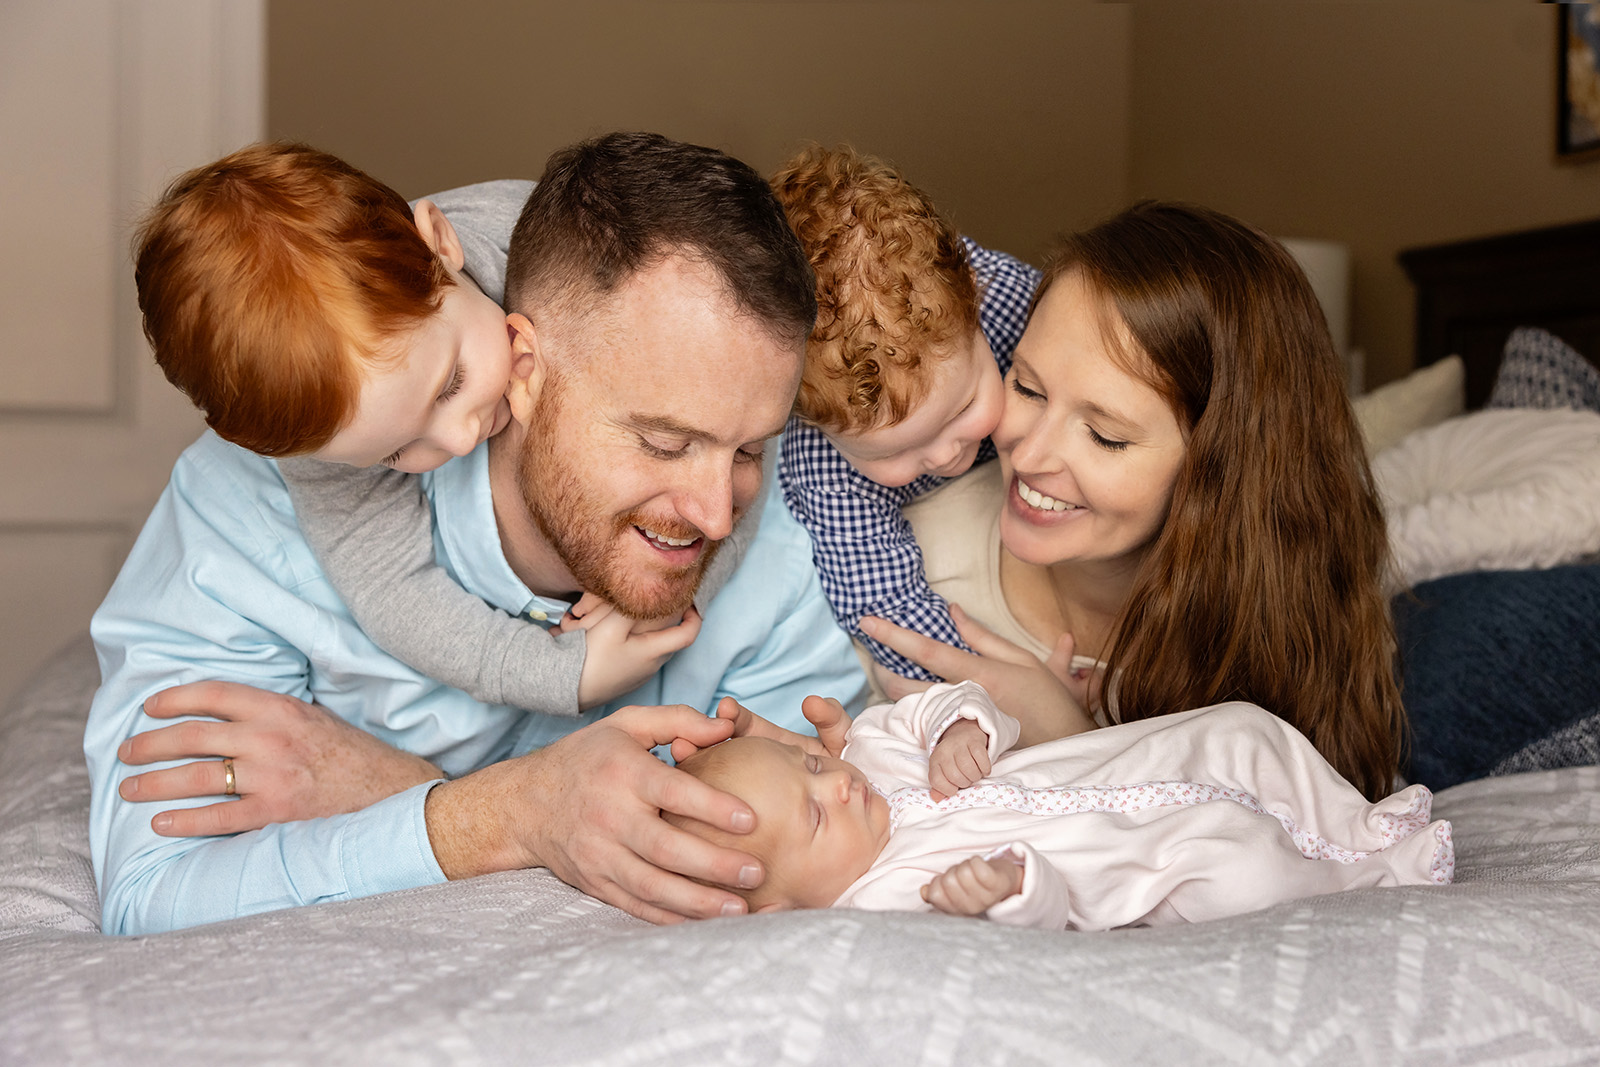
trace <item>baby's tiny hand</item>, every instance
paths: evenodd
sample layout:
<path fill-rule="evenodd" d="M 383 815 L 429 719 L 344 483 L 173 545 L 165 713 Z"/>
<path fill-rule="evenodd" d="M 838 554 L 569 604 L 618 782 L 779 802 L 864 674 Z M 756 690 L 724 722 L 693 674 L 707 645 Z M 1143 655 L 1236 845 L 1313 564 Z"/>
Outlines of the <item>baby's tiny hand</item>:
<path fill-rule="evenodd" d="M 929 784 L 934 800 L 939 801 L 979 781 L 991 771 L 991 763 L 988 751 L 989 737 L 975 720 L 963 719 L 948 727 L 936 744 L 929 758 Z"/>
<path fill-rule="evenodd" d="M 935 910 L 946 914 L 969 916 L 981 915 L 1000 902 L 1021 892 L 1025 869 L 1010 852 L 988 859 L 976 855 L 938 875 L 922 888 L 921 895 Z"/>

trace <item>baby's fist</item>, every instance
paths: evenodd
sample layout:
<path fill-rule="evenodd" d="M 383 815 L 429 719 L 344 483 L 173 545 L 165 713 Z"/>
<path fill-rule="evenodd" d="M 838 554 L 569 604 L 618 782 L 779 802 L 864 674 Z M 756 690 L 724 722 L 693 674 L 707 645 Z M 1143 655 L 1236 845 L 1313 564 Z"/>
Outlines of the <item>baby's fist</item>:
<path fill-rule="evenodd" d="M 968 916 L 981 916 L 997 904 L 1021 891 L 1025 869 L 1009 851 L 992 858 L 974 856 L 940 874 L 922 888 L 922 896 L 935 910 L 946 914 Z"/>
<path fill-rule="evenodd" d="M 946 729 L 935 746 L 929 758 L 929 785 L 935 800 L 939 801 L 975 783 L 988 775 L 991 765 L 988 749 L 989 737 L 975 720 L 961 719 Z"/>

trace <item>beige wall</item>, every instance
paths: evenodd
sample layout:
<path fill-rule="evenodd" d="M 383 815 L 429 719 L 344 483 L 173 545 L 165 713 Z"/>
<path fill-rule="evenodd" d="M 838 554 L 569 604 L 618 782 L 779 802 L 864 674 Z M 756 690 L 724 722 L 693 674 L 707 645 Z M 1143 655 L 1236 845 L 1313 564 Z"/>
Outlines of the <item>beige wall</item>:
<path fill-rule="evenodd" d="M 1412 358 L 1411 290 L 1393 257 L 1400 248 L 1600 215 L 1600 163 L 1561 166 L 1553 158 L 1554 11 L 1544 5 L 1477 0 L 1317 0 L 1294 4 L 1177 0 L 1102 5 L 1074 0 L 646 0 L 468 0 L 450 5 L 416 0 L 272 0 L 269 15 L 269 131 L 335 150 L 413 195 L 487 177 L 534 176 L 553 147 L 611 128 L 647 128 L 726 148 L 767 172 L 804 140 L 847 141 L 896 161 L 978 239 L 1036 260 L 1054 232 L 1086 223 L 1142 195 L 1194 199 L 1240 215 L 1279 235 L 1344 240 L 1354 251 L 1354 343 L 1367 349 L 1370 385 L 1404 373 Z"/>
<path fill-rule="evenodd" d="M 1538 4 L 1473 2 L 1268 4 L 1143 0 L 1134 6 L 1130 195 L 1190 198 L 1245 217 L 1276 234 L 1340 240 L 1353 246 L 1353 341 L 1367 351 L 1369 385 L 1397 376 L 1410 367 L 1413 347 L 1413 293 L 1394 257 L 1403 248 L 1600 216 L 1600 163 L 1562 164 L 1554 159 L 1555 12 Z"/>
<path fill-rule="evenodd" d="M 411 196 L 487 177 L 536 176 L 550 151 L 582 137 L 618 128 L 642 128 L 724 148 L 767 173 L 805 141 L 847 142 L 897 162 L 978 240 L 1035 259 L 1055 230 L 1085 223 L 1120 206 L 1127 188 L 1128 8 L 1057 0 L 902 0 L 898 2 L 467 0 L 446 5 L 435 0 L 272 0 L 269 15 L 269 128 L 273 136 L 299 138 L 345 156 Z"/>

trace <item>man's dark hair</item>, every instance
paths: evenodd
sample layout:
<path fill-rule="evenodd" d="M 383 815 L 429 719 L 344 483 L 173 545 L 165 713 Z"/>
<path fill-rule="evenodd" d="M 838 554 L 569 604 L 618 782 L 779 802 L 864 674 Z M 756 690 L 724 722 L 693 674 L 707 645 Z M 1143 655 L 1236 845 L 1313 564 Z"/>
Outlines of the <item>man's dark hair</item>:
<path fill-rule="evenodd" d="M 762 321 L 776 336 L 803 341 L 813 327 L 817 309 L 814 276 L 806 256 L 767 182 L 747 165 L 715 149 L 675 141 L 653 133 L 613 133 L 562 149 L 552 156 L 520 216 L 510 241 L 505 306 L 537 320 L 540 307 L 569 295 L 609 294 L 634 274 L 677 252 L 700 260 L 716 269 L 738 308 Z"/>

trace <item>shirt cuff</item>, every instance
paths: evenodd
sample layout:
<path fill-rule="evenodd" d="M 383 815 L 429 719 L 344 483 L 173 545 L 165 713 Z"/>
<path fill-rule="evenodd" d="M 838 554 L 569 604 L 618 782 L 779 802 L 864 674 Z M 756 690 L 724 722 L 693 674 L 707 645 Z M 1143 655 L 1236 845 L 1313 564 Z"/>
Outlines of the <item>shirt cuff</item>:
<path fill-rule="evenodd" d="M 340 850 L 341 865 L 351 897 L 356 897 L 444 882 L 445 877 L 431 849 L 425 819 L 425 801 L 430 790 L 444 780 L 440 779 L 417 785 L 352 814 L 345 825 Z"/>

